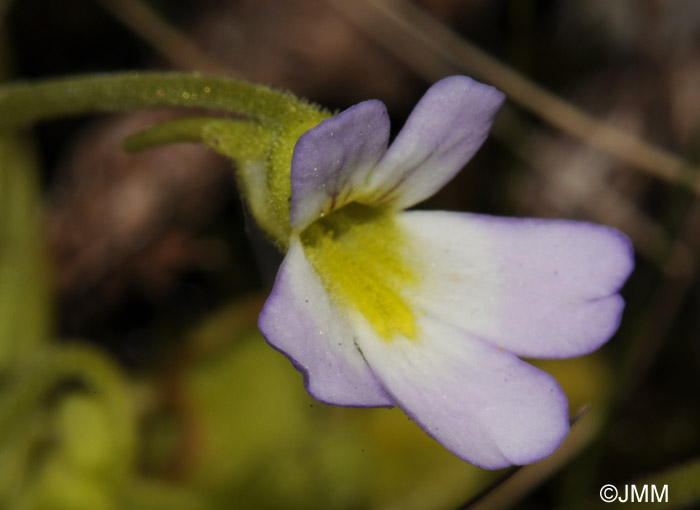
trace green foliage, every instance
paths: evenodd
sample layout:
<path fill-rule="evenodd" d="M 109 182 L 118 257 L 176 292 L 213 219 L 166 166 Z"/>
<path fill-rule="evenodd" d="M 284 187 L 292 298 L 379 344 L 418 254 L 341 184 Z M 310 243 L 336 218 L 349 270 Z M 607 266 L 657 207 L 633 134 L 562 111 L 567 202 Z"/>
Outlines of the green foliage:
<path fill-rule="evenodd" d="M 57 509 L 109 510 L 118 508 L 119 495 L 133 468 L 134 426 L 132 405 L 120 373 L 107 358 L 91 349 L 75 345 L 58 346 L 52 341 L 51 304 L 38 175 L 34 149 L 24 137 L 8 132 L 0 132 L 0 507 L 24 510 Z"/>
<path fill-rule="evenodd" d="M 112 508 L 131 474 L 135 444 L 135 435 L 132 403 L 121 375 L 111 362 L 101 354 L 85 347 L 71 346 L 46 346 L 16 362 L 10 375 L 8 384 L 0 394 L 0 506 L 12 507 L 12 501 L 21 502 L 20 508 Z M 80 506 L 87 501 L 91 506 Z M 101 500 L 106 506 L 96 504 Z"/>
<path fill-rule="evenodd" d="M 41 228 L 41 212 L 38 199 L 37 169 L 31 145 L 18 136 L 0 133 L 0 386 L 10 366 L 23 356 L 33 351 L 47 338 L 49 330 L 49 303 L 46 261 Z"/>
<path fill-rule="evenodd" d="M 379 508 L 400 500 L 403 508 L 424 508 L 427 501 L 445 509 L 455 505 L 473 491 L 487 476 L 483 471 L 462 462 L 425 434 L 399 410 L 344 409 L 321 404 L 310 397 L 301 385 L 301 376 L 282 355 L 269 348 L 254 327 L 258 309 L 254 304 L 242 302 L 223 309 L 192 334 L 179 356 L 188 361 L 169 383 L 181 388 L 179 408 L 186 409 L 188 414 L 180 416 L 180 435 L 195 446 L 175 448 L 178 453 L 170 462 L 183 466 L 184 485 L 200 496 L 203 508 L 244 508 L 333 509 Z"/>

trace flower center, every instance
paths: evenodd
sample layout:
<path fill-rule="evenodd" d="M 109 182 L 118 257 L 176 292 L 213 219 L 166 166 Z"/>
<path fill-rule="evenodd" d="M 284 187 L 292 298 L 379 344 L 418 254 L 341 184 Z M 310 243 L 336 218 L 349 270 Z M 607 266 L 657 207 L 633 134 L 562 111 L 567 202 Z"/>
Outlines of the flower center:
<path fill-rule="evenodd" d="M 418 270 L 409 258 L 409 240 L 396 224 L 394 220 L 395 213 L 365 206 L 355 203 L 351 203 L 310 225 L 301 235 L 302 245 L 307 256 L 331 296 L 339 305 L 349 307 L 362 313 L 378 334 L 387 342 L 398 334 L 414 340 L 417 334 L 415 311 L 404 297 L 407 289 L 418 283 Z"/>

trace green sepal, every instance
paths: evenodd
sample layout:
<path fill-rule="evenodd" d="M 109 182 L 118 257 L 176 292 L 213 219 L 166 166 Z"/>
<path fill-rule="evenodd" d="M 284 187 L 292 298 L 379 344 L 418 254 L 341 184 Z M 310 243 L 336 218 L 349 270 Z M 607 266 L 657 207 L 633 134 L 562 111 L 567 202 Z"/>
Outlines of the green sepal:
<path fill-rule="evenodd" d="M 171 121 L 132 136 L 127 140 L 126 149 L 133 151 L 174 142 L 202 142 L 237 162 L 239 188 L 256 222 L 280 250 L 286 250 L 290 239 L 291 167 L 293 151 L 300 136 L 330 116 L 328 112 L 289 93 L 242 81 L 203 75 L 196 73 L 122 73 L 53 79 L 30 83 L 16 83 L 0 86 L 0 130 L 19 128 L 44 119 L 70 115 L 149 108 L 176 107 L 201 108 L 239 116 L 242 120 L 205 117 L 193 117 Z"/>
<path fill-rule="evenodd" d="M 253 217 L 260 228 L 281 251 L 286 251 L 291 233 L 289 218 L 289 209 L 291 198 L 291 163 L 294 146 L 301 135 L 318 124 L 328 114 L 320 113 L 288 124 L 257 122 L 246 119 L 230 119 L 196 116 L 170 120 L 138 132 L 128 137 L 124 143 L 125 151 L 135 152 L 168 144 L 187 142 L 202 143 L 235 162 L 238 188 Z"/>

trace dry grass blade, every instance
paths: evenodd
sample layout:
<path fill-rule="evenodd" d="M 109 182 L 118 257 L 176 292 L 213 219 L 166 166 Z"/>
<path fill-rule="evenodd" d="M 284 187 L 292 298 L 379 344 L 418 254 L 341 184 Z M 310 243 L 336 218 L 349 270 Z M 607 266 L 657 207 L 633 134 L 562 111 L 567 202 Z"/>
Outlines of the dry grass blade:
<path fill-rule="evenodd" d="M 626 359 L 621 378 L 622 384 L 618 392 L 618 399 L 622 402 L 629 398 L 644 380 L 664 346 L 664 342 L 670 338 L 671 334 L 698 273 L 697 257 L 688 258 L 687 254 L 700 253 L 700 199 L 695 199 L 684 217 L 680 232 L 670 250 L 664 267 L 665 277 L 649 307 L 649 312 L 642 321 L 639 334 L 634 348 Z"/>
<path fill-rule="evenodd" d="M 559 129 L 598 149 L 606 152 L 648 174 L 669 182 L 682 185 L 700 195 L 700 180 L 696 179 L 697 171 L 677 156 L 601 121 L 534 83 L 468 42 L 418 7 L 404 0 L 360 0 L 352 3 L 341 0 L 326 0 L 417 72 L 431 81 L 455 69 L 459 69 L 496 86 L 504 92 L 510 100 Z M 434 58 L 422 58 L 427 50 Z"/>
<path fill-rule="evenodd" d="M 534 173 L 550 195 L 561 197 L 570 207 L 574 206 L 585 213 L 586 218 L 618 228 L 627 234 L 633 242 L 636 252 L 651 261 L 665 273 L 676 276 L 690 274 L 694 269 L 694 252 L 683 239 L 674 239 L 666 228 L 643 210 L 626 195 L 608 184 L 605 174 L 612 171 L 612 158 L 583 145 L 572 148 L 570 144 L 563 144 L 560 139 L 545 131 L 532 127 L 527 127 L 530 135 L 524 142 L 517 133 L 527 128 L 515 109 L 506 108 L 500 113 L 505 121 L 494 126 L 491 134 L 527 165 L 528 171 Z M 542 146 L 556 147 L 557 159 L 564 153 L 568 158 L 560 167 L 567 170 L 553 171 L 536 158 L 542 153 Z M 672 249 L 675 253 L 673 265 L 666 262 Z M 572 178 L 572 173 L 586 179 L 584 184 L 576 177 Z M 590 168 L 598 168 L 598 174 L 589 173 Z"/>
<path fill-rule="evenodd" d="M 188 70 L 194 70 L 224 76 L 235 76 L 232 69 L 216 61 L 208 55 L 190 39 L 171 26 L 146 4 L 138 0 L 94 0 L 100 5 L 123 23 L 132 31 L 144 40 L 179 69 Z"/>

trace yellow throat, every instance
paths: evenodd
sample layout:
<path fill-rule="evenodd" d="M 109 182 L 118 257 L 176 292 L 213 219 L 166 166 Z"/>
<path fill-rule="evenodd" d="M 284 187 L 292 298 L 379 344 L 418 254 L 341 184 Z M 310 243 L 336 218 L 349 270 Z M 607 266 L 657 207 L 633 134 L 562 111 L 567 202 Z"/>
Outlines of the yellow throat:
<path fill-rule="evenodd" d="M 407 291 L 418 283 L 418 264 L 410 258 L 410 239 L 396 224 L 394 212 L 351 203 L 314 222 L 301 233 L 301 240 L 304 251 L 332 298 L 341 306 L 349 307 L 361 313 L 383 339 L 390 342 L 398 333 L 414 341 L 417 336 L 416 313 L 405 297 Z"/>

